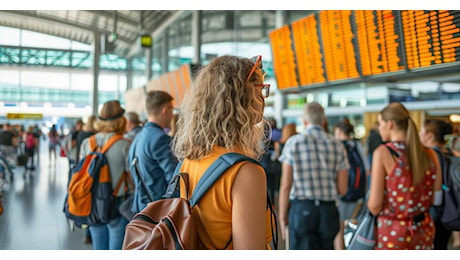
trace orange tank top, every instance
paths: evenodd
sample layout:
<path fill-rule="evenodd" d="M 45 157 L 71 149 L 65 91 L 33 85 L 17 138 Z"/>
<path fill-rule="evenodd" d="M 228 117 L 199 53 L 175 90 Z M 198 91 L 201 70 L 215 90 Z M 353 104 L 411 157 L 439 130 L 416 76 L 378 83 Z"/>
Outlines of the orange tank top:
<path fill-rule="evenodd" d="M 242 165 L 250 162 L 244 161 L 236 164 L 227 170 L 227 172 L 218 179 L 202 198 L 199 203 L 194 208 L 201 220 L 202 226 L 198 225 L 198 232 L 203 243 L 207 249 L 224 249 L 227 244 L 230 240 L 232 235 L 232 201 L 231 194 L 232 186 L 238 172 Z M 191 194 L 195 188 L 199 180 L 208 167 L 221 155 L 230 152 L 221 147 L 215 147 L 211 156 L 198 160 L 184 160 L 180 170 L 182 172 L 187 172 L 189 176 L 189 193 Z M 267 233 L 266 238 L 267 244 L 267 248 L 271 249 L 269 244 L 272 239 L 271 226 L 271 217 L 270 210 L 267 209 L 266 219 L 267 227 Z M 186 198 L 186 192 L 183 184 L 181 181 L 181 197 Z M 233 249 L 233 244 L 231 241 L 227 249 Z"/>

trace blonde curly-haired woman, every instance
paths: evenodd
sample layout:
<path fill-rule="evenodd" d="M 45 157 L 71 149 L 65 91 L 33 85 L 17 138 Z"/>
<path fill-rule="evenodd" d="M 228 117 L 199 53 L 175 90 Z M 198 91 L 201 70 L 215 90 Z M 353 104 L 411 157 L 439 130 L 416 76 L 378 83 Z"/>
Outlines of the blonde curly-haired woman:
<path fill-rule="evenodd" d="M 185 159 L 180 170 L 189 174 L 189 190 L 193 191 L 203 173 L 220 155 L 230 152 L 237 152 L 257 160 L 261 158 L 263 151 L 260 143 L 264 137 L 263 124 L 264 98 L 268 96 L 269 85 L 264 83 L 261 56 L 250 59 L 233 56 L 222 56 L 214 59 L 198 73 L 188 94 L 184 99 L 177 124 L 178 128 L 173 140 L 173 150 L 178 159 Z M 226 171 L 208 191 L 195 208 L 203 225 L 198 231 L 204 246 L 209 249 L 249 249 L 258 250 L 270 248 L 272 236 L 270 213 L 267 207 L 267 197 L 266 174 L 262 167 L 252 162 L 244 161 L 234 165 Z M 187 196 L 182 188 L 181 197 Z"/>

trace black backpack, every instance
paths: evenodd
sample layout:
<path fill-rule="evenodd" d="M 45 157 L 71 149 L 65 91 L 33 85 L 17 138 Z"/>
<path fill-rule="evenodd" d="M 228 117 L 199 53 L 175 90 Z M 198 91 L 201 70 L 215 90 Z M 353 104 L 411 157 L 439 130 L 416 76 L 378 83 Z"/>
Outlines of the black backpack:
<path fill-rule="evenodd" d="M 348 160 L 350 165 L 348 176 L 348 188 L 347 193 L 343 196 L 341 198 L 342 201 L 356 201 L 360 199 L 365 197 L 366 191 L 366 171 L 361 156 L 357 147 L 358 145 L 356 140 L 354 140 L 353 145 L 349 144 L 347 140 L 341 141 L 345 147 L 347 151 Z"/>
<path fill-rule="evenodd" d="M 437 155 L 441 165 L 443 183 L 442 181 L 443 201 L 440 208 L 439 216 L 442 222 L 446 229 L 456 231 L 460 231 L 460 157 L 455 157 L 450 150 L 447 154 L 442 152 L 437 148 L 433 148 Z"/>

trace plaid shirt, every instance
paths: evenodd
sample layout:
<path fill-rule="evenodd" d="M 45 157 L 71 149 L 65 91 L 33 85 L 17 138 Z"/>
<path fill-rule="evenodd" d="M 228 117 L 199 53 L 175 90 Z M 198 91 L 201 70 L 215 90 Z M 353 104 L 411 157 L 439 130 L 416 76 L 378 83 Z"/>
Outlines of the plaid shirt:
<path fill-rule="evenodd" d="M 279 160 L 283 163 L 287 163 L 293 167 L 293 181 L 289 198 L 299 200 L 307 199 L 327 201 L 335 201 L 338 196 L 337 187 L 336 183 L 338 171 L 350 168 L 345 148 L 340 141 L 324 131 L 320 126 L 314 125 L 309 125 L 303 133 L 295 135 L 288 139 Z"/>

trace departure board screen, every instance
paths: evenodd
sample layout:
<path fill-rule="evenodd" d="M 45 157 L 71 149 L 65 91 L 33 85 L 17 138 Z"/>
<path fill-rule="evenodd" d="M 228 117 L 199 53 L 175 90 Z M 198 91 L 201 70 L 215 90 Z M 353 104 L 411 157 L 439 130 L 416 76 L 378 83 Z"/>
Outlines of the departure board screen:
<path fill-rule="evenodd" d="M 319 18 L 320 16 L 321 39 L 322 40 L 325 62 L 327 80 L 332 81 L 359 77 L 357 66 L 357 61 L 353 41 L 354 35 L 351 26 L 351 10 L 332 11 L 320 11 Z"/>
<path fill-rule="evenodd" d="M 401 34 L 398 24 L 397 15 L 399 15 L 398 11 L 388 10 L 358 10 L 354 12 L 358 45 L 359 58 L 361 66 L 361 75 L 367 76 L 390 72 L 394 72 L 404 70 L 405 68 L 402 56 L 403 51 L 402 49 Z"/>
<path fill-rule="evenodd" d="M 299 85 L 297 78 L 296 64 L 295 62 L 294 51 L 292 45 L 291 35 L 291 31 L 288 25 L 286 25 L 276 30 L 271 32 L 269 36 L 271 43 L 273 58 L 273 65 L 277 81 L 278 89 L 284 89 L 298 87 Z"/>
<path fill-rule="evenodd" d="M 319 83 L 323 83 L 326 81 L 324 73 L 324 69 L 318 34 L 316 17 L 313 15 L 292 23 L 292 29 L 298 72 L 300 85 L 309 85 Z"/>
<path fill-rule="evenodd" d="M 346 79 L 361 81 L 370 79 L 374 76 L 381 76 L 386 73 L 390 73 L 412 77 L 423 71 L 426 76 L 429 70 L 442 71 L 448 67 L 451 72 L 460 62 L 460 10 L 326 10 L 293 22 L 290 26 L 286 25 L 274 31 L 270 35 L 275 73 L 280 89 L 322 84 L 326 85 L 343 84 Z M 409 75 L 409 71 L 414 73 Z"/>
<path fill-rule="evenodd" d="M 406 52 L 407 64 L 409 69 L 424 67 L 458 61 L 460 57 L 460 20 L 458 19 L 460 15 L 460 11 L 432 10 L 425 11 L 423 10 L 406 10 L 401 12 L 402 23 L 404 30 L 404 37 Z"/>

